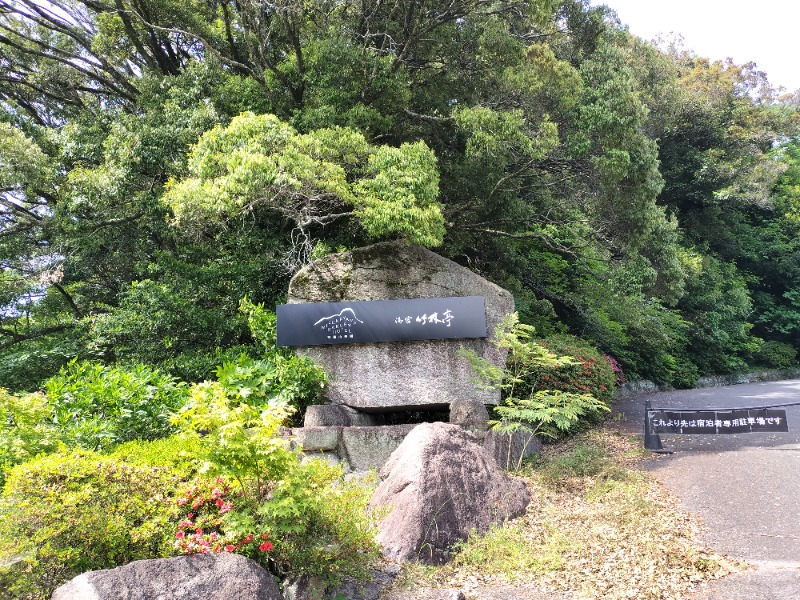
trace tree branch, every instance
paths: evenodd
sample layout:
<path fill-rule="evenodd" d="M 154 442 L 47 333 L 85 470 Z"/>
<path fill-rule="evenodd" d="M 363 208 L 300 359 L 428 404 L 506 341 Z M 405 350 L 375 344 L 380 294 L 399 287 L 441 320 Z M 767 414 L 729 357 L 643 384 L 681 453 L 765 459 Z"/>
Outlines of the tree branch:
<path fill-rule="evenodd" d="M 79 319 L 83 317 L 82 313 L 72 297 L 58 282 L 53 282 L 52 285 L 64 298 L 70 307 L 74 315 Z"/>

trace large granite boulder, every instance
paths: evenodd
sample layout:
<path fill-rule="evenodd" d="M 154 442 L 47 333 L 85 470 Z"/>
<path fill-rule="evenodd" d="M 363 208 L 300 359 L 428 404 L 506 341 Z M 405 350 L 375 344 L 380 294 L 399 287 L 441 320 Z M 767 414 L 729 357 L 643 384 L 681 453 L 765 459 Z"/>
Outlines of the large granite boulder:
<path fill-rule="evenodd" d="M 57 589 L 52 596 L 52 600 L 194 600 L 198 598 L 212 598 L 216 600 L 283 600 L 278 586 L 272 575 L 252 560 L 235 554 L 221 553 L 136 561 L 114 569 L 91 571 L 78 576 Z"/>
<path fill-rule="evenodd" d="M 486 339 L 464 339 L 367 344 L 346 344 L 310 347 L 301 350 L 322 365 L 332 377 L 328 391 L 329 400 L 336 404 L 345 404 L 360 410 L 380 412 L 424 408 L 447 408 L 454 399 L 471 399 L 484 404 L 497 404 L 500 392 L 493 390 L 477 390 L 471 380 L 473 373 L 467 361 L 458 354 L 460 348 L 469 348 L 498 365 L 504 365 L 506 354 Z M 469 270 L 422 247 L 396 242 L 386 242 L 324 257 L 300 271 L 293 277 L 289 288 L 288 303 L 299 303 L 384 300 L 447 297 L 484 296 L 487 331 L 491 336 L 503 318 L 514 311 L 514 303 L 511 294 Z"/>
<path fill-rule="evenodd" d="M 524 484 L 511 478 L 501 470 L 497 463 L 472 436 L 457 425 L 442 423 L 422 423 L 412 430 L 381 470 L 383 481 L 373 495 L 370 505 L 373 509 L 390 508 L 390 512 L 380 521 L 378 538 L 386 558 L 396 561 L 418 561 L 430 564 L 439 564 L 448 561 L 450 549 L 455 542 L 466 538 L 472 528 L 483 533 L 491 525 L 523 514 L 531 498 Z"/>

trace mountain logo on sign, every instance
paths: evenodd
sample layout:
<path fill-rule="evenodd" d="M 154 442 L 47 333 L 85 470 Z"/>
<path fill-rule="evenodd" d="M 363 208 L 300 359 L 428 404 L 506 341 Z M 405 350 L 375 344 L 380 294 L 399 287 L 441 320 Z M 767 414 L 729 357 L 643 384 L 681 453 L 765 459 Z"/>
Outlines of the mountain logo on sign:
<path fill-rule="evenodd" d="M 354 310 L 348 307 L 333 315 L 321 318 L 314 323 L 314 327 L 319 326 L 326 335 L 327 339 L 339 340 L 350 339 L 354 338 L 352 327 L 357 324 L 363 324 L 363 321 L 357 317 Z"/>

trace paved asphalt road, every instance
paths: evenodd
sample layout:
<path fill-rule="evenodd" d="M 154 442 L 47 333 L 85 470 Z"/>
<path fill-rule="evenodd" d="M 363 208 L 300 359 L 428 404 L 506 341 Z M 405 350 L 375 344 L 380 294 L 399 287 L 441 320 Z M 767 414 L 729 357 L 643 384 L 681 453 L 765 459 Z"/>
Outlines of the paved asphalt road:
<path fill-rule="evenodd" d="M 673 454 L 654 455 L 648 466 L 652 473 L 677 495 L 686 509 L 701 518 L 708 528 L 701 541 L 713 550 L 744 560 L 753 566 L 752 570 L 708 585 L 692 596 L 692 600 L 800 600 L 800 405 L 786 408 L 789 432 L 716 435 L 661 434 L 664 450 L 673 450 Z M 693 390 L 666 392 L 628 398 L 616 402 L 613 411 L 619 415 L 622 431 L 642 435 L 644 427 L 644 400 L 648 398 L 653 408 L 696 410 L 751 407 L 800 402 L 800 379 Z"/>

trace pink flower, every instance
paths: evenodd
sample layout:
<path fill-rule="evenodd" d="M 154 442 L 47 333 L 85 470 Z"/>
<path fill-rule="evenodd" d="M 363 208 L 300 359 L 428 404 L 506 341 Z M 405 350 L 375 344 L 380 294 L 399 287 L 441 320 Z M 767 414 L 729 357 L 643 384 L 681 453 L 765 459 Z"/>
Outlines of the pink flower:
<path fill-rule="evenodd" d="M 225 546 L 224 549 L 227 552 L 233 552 L 235 548 L 234 545 L 230 544 L 229 544 Z"/>
<path fill-rule="evenodd" d="M 268 552 L 272 550 L 273 546 L 272 542 L 266 541 L 259 546 L 259 550 L 262 552 Z"/>
<path fill-rule="evenodd" d="M 181 539 L 183 539 L 185 535 L 184 531 L 178 531 L 176 534 L 176 538 L 180 540 Z"/>

